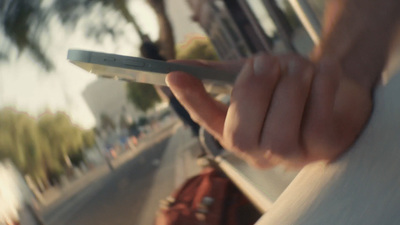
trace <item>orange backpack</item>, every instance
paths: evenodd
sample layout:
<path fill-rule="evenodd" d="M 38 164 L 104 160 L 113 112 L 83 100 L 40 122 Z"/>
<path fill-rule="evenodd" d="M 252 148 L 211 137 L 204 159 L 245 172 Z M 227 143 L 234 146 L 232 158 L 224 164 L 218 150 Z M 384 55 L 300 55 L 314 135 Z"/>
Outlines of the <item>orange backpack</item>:
<path fill-rule="evenodd" d="M 176 192 L 166 199 L 160 202 L 160 209 L 156 218 L 155 225 L 246 225 L 254 224 L 261 215 L 257 211 L 248 200 L 236 187 L 229 179 L 218 171 L 212 168 L 206 168 L 201 174 L 187 180 Z"/>

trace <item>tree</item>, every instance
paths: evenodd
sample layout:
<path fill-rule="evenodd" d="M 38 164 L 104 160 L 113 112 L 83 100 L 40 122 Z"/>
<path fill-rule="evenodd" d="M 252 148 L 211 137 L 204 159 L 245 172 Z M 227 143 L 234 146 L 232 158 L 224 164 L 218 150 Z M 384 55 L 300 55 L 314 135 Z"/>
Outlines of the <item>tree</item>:
<path fill-rule="evenodd" d="M 13 141 L 11 135 L 8 131 L 4 129 L 0 129 L 0 160 L 7 158 L 12 150 L 14 145 L 13 146 Z"/>
<path fill-rule="evenodd" d="M 214 60 L 218 60 L 218 56 L 211 42 L 208 38 L 199 36 L 195 37 L 193 37 L 185 44 L 177 46 L 177 59 L 193 59 Z"/>
<path fill-rule="evenodd" d="M 164 0 L 146 0 L 153 9 L 157 17 L 158 22 L 159 26 L 159 37 L 157 41 L 156 42 L 160 49 L 160 55 L 162 55 L 167 60 L 176 58 L 175 45 L 174 35 L 172 25 L 169 18 L 167 14 Z"/>
<path fill-rule="evenodd" d="M 46 16 L 45 12 L 40 7 L 41 0 L 4 0 L 0 5 L 0 17 L 2 22 L 0 28 L 3 28 L 5 34 L 9 39 L 17 48 L 20 53 L 26 49 L 29 50 L 32 54 L 43 66 L 46 70 L 50 70 L 55 67 L 49 58 L 45 54 L 39 43 L 38 35 L 33 35 L 45 28 L 41 22 L 45 20 Z M 6 57 L 1 59 L 7 59 Z"/>
<path fill-rule="evenodd" d="M 15 146 L 14 137 L 13 139 L 14 128 L 13 124 L 14 118 L 14 114 L 12 110 L 8 108 L 0 111 L 0 159 L 3 159 L 9 157 L 12 153 L 13 150 Z"/>
<path fill-rule="evenodd" d="M 97 6 L 101 6 L 102 11 L 111 10 L 119 12 L 123 19 L 134 26 L 140 37 L 143 36 L 134 17 L 129 11 L 127 5 L 128 0 L 53 0 L 48 7 L 43 7 L 42 0 L 0 0 L 0 30 L 3 30 L 6 38 L 16 47 L 19 53 L 21 53 L 26 50 L 31 53 L 38 62 L 48 71 L 54 69 L 54 65 L 51 59 L 45 52 L 45 46 L 42 46 L 39 38 L 49 30 L 48 22 L 55 18 L 59 18 L 62 24 L 66 29 L 70 28 L 74 28 L 79 20 L 90 13 Z M 97 40 L 106 35 L 111 34 L 113 38 L 124 33 L 124 30 L 118 30 L 107 23 L 108 17 L 102 16 L 102 14 L 98 14 L 98 18 L 90 21 L 93 22 L 87 26 L 87 37 L 93 37 Z M 1 48 L 0 53 L 0 60 L 8 60 L 7 53 L 10 49 L 9 47 L 5 51 Z"/>
<path fill-rule="evenodd" d="M 175 44 L 172 25 L 166 12 L 164 0 L 147 0 L 147 1 L 153 9 L 157 16 L 159 25 L 160 35 L 155 45 L 159 48 L 159 54 L 166 59 L 195 59 L 218 60 L 218 57 L 209 39 L 202 37 L 195 37 L 190 40 L 188 44 L 179 46 L 175 49 Z M 127 83 L 128 95 L 128 99 L 130 99 L 132 103 L 140 109 L 145 112 L 155 106 L 157 102 L 162 100 L 155 89 L 152 85 L 135 83 Z M 142 41 L 146 42 L 150 40 L 143 39 Z"/>
<path fill-rule="evenodd" d="M 157 103 L 161 101 L 161 99 L 152 85 L 139 83 L 137 83 L 131 82 L 127 84 L 127 89 L 128 99 L 137 107 L 144 112 L 146 112 L 150 109 L 154 107 Z"/>
<path fill-rule="evenodd" d="M 84 147 L 87 148 L 92 148 L 95 144 L 95 132 L 92 130 L 84 130 L 82 134 L 83 144 Z"/>
<path fill-rule="evenodd" d="M 39 121 L 39 126 L 41 133 L 47 137 L 52 150 L 54 151 L 55 157 L 62 157 L 67 167 L 71 167 L 71 163 L 69 159 L 69 154 L 74 153 L 81 150 L 83 144 L 82 131 L 76 125 L 72 124 L 69 117 L 65 113 L 59 112 L 55 114 L 48 113 L 43 114 Z"/>
<path fill-rule="evenodd" d="M 11 109 L 5 109 L 0 111 L 0 144 L 1 154 L 3 158 L 10 158 L 21 172 L 25 174 L 29 174 L 34 177 L 42 179 L 45 178 L 45 169 L 43 166 L 44 160 L 48 151 L 46 140 L 41 137 L 35 120 L 24 113 L 16 112 Z"/>

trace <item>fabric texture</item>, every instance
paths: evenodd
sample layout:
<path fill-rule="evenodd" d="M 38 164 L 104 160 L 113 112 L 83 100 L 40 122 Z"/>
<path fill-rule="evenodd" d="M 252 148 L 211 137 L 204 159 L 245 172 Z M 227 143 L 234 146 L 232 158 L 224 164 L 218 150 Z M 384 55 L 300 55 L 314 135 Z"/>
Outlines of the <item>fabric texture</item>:
<path fill-rule="evenodd" d="M 199 175 L 188 180 L 174 193 L 160 204 L 160 210 L 156 218 L 155 224 L 160 225 L 246 225 L 254 224 L 260 216 L 255 209 L 247 199 L 234 185 L 229 179 L 216 170 L 211 168 L 207 168 Z"/>
<path fill-rule="evenodd" d="M 386 85 L 382 85 L 377 88 L 374 99 L 374 111 L 365 129 L 351 149 L 335 162 L 329 164 L 317 163 L 305 167 L 274 204 L 268 213 L 264 215 L 257 225 L 332 225 L 343 224 L 350 225 L 354 224 L 373 225 L 400 224 L 400 214 L 398 210 L 400 206 L 400 101 L 400 74 L 396 74 Z"/>

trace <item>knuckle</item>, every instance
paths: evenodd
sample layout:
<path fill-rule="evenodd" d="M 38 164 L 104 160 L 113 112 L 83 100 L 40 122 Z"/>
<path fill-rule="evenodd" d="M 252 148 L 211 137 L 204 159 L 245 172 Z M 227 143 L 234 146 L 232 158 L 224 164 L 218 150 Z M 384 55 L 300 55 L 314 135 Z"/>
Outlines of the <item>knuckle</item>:
<path fill-rule="evenodd" d="M 286 75 L 294 77 L 300 77 L 300 78 L 305 76 L 308 77 L 312 74 L 314 73 L 314 64 L 308 60 L 302 57 L 290 55 L 288 56 L 283 56 L 281 60 L 281 66 L 286 73 Z"/>
<path fill-rule="evenodd" d="M 242 152 L 250 150 L 252 148 L 251 146 L 246 140 L 242 139 L 235 139 L 232 143 L 232 147 L 237 150 L 242 151 Z"/>
<path fill-rule="evenodd" d="M 271 151 L 274 155 L 278 155 L 284 157 L 289 157 L 295 155 L 296 155 L 299 150 L 299 146 L 292 141 L 288 140 L 283 140 L 275 138 L 273 139 L 271 139 L 263 143 L 264 144 L 260 147 L 263 149 Z"/>
<path fill-rule="evenodd" d="M 244 160 L 254 167 L 261 169 L 267 169 L 275 166 L 277 163 L 273 158 L 271 154 L 267 154 L 267 152 L 263 150 L 259 149 L 257 149 L 255 150 L 250 152 L 246 152 L 245 157 L 244 155 Z"/>
<path fill-rule="evenodd" d="M 247 89 L 256 83 L 260 82 L 260 80 L 269 80 L 273 81 L 279 78 L 280 65 L 279 61 L 277 57 L 265 54 L 260 54 L 249 59 L 243 68 L 239 75 L 238 79 L 236 80 L 235 87 L 245 87 Z"/>
<path fill-rule="evenodd" d="M 273 153 L 282 156 L 287 156 L 292 154 L 292 153 L 295 149 L 292 145 L 285 143 L 276 143 L 272 145 L 271 150 Z"/>
<path fill-rule="evenodd" d="M 255 145 L 253 141 L 242 132 L 238 130 L 234 130 L 236 131 L 232 131 L 226 134 L 224 138 L 229 144 L 229 146 L 233 149 L 237 151 L 244 152 L 254 149 Z"/>

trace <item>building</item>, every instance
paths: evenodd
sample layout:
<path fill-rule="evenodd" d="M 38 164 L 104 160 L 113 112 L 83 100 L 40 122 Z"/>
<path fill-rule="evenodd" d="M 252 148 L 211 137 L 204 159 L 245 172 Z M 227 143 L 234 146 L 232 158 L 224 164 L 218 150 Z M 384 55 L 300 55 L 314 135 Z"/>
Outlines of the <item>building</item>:
<path fill-rule="evenodd" d="M 140 117 L 144 116 L 144 113 L 137 109 L 136 109 L 134 105 L 130 103 L 127 97 L 126 83 L 109 79 L 97 79 L 96 81 L 88 85 L 82 94 L 87 104 L 94 116 L 96 121 L 96 127 L 98 131 L 98 144 L 101 149 L 109 149 L 118 144 L 121 138 L 128 136 L 128 131 L 126 125 L 138 120 Z"/>
<path fill-rule="evenodd" d="M 97 79 L 96 81 L 88 85 L 83 92 L 83 96 L 88 106 L 92 112 L 95 117 L 96 121 L 96 126 L 99 127 L 101 123 L 101 117 L 105 116 L 111 119 L 117 130 L 120 128 L 120 122 L 121 118 L 123 118 L 130 121 L 130 122 L 135 121 L 140 117 L 144 115 L 144 113 L 137 109 L 131 104 L 127 98 L 126 83 L 113 80 L 109 79 Z"/>
<path fill-rule="evenodd" d="M 225 60 L 243 58 L 261 52 L 281 53 L 296 52 L 305 55 L 309 55 L 317 39 L 313 36 L 318 36 L 320 32 L 318 28 L 322 18 L 322 14 L 317 16 L 314 12 L 321 12 L 324 6 L 324 0 L 203 0 L 186 0 L 193 12 L 193 20 L 197 21 L 209 36 L 215 47 L 221 59 Z M 309 8 L 310 12 L 301 17 L 299 15 L 296 10 L 300 5 L 304 14 L 304 8 Z M 314 24 L 309 23 L 314 20 Z M 312 35 L 312 31 L 317 35 Z"/>

